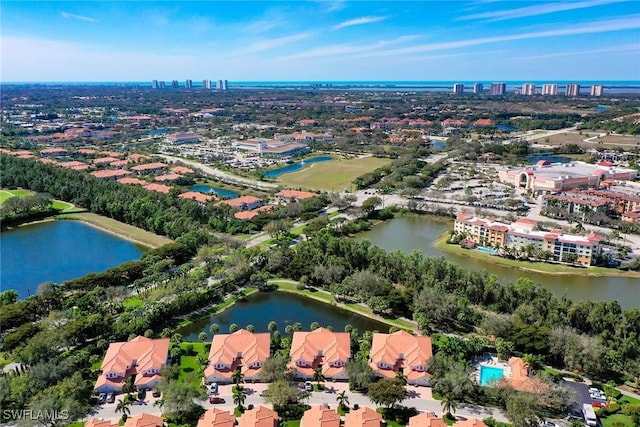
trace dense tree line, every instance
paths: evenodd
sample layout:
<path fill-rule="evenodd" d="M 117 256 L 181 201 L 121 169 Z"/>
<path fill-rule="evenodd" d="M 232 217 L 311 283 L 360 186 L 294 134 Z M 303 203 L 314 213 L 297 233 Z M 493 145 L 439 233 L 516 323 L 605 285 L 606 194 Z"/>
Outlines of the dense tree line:
<path fill-rule="evenodd" d="M 630 379 L 640 377 L 640 310 L 635 309 L 623 311 L 616 301 L 586 301 L 574 302 L 565 298 L 558 299 L 547 290 L 523 278 L 514 283 L 501 283 L 497 276 L 482 272 L 469 272 L 459 265 L 437 258 L 425 258 L 419 251 L 406 255 L 398 251 L 387 252 L 367 242 L 335 237 L 330 230 L 323 230 L 308 241 L 301 242 L 295 249 L 281 248 L 270 252 L 264 266 L 269 272 L 297 279 L 303 278 L 311 285 L 327 289 L 339 298 L 349 298 L 369 304 L 378 311 L 392 315 L 413 317 L 423 331 L 467 331 L 478 330 L 509 342 L 517 352 L 543 355 L 548 362 L 560 367 L 580 370 L 594 377 L 613 379 L 625 375 Z"/>
<path fill-rule="evenodd" d="M 389 191 L 408 188 L 422 189 L 430 184 L 447 166 L 446 162 L 427 163 L 419 158 L 429 156 L 428 150 L 424 149 L 418 149 L 394 161 L 388 165 L 378 168 L 355 179 L 354 183 L 358 189 L 364 189 L 374 186 L 382 190 Z"/>

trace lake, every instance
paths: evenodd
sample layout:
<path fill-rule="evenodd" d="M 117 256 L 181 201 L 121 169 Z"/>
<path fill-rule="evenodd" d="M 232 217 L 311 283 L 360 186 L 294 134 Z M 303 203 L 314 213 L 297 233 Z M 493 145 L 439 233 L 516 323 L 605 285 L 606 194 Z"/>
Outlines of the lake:
<path fill-rule="evenodd" d="M 284 335 L 285 326 L 300 322 L 303 330 L 308 331 L 312 322 L 317 322 L 323 327 L 332 326 L 336 332 L 343 331 L 348 323 L 360 331 L 375 330 L 386 332 L 390 329 L 388 325 L 346 310 L 296 294 L 274 291 L 276 292 L 255 293 L 238 302 L 223 312 L 202 319 L 187 326 L 180 328 L 175 332 L 182 334 L 185 340 L 197 341 L 199 333 L 204 331 L 211 337 L 209 330 L 210 324 L 219 324 L 220 333 L 229 333 L 229 326 L 234 323 L 243 328 L 250 324 L 254 326 L 256 332 L 267 332 L 269 321 L 275 321 L 278 326 L 278 330 Z"/>
<path fill-rule="evenodd" d="M 189 188 L 193 191 L 208 194 L 212 193 L 224 199 L 233 199 L 238 197 L 239 193 L 225 189 L 211 186 L 207 185 L 195 185 Z"/>
<path fill-rule="evenodd" d="M 288 165 L 274 170 L 269 171 L 264 173 L 264 177 L 269 178 L 275 178 L 281 175 L 288 173 L 294 172 L 302 169 L 314 163 L 334 160 L 334 158 L 329 156 L 319 156 Z"/>
<path fill-rule="evenodd" d="M 38 285 L 48 281 L 59 283 L 72 279 L 81 277 L 92 272 L 102 272 L 127 261 L 140 259 L 145 250 L 144 248 L 114 235 L 102 231 L 79 221 L 51 221 L 27 225 L 8 231 L 2 232 L 0 240 L 0 281 L 3 290 L 15 289 L 22 299 L 35 293 Z"/>
<path fill-rule="evenodd" d="M 419 217 L 401 216 L 381 224 L 366 232 L 360 233 L 357 237 L 367 239 L 376 245 L 388 251 L 397 250 L 407 253 L 417 250 L 422 251 L 425 256 L 441 257 L 457 263 L 467 269 L 475 271 L 485 270 L 498 276 L 502 282 L 514 282 L 520 277 L 529 277 L 533 282 L 550 290 L 558 297 L 565 295 L 572 300 L 618 300 L 621 306 L 626 309 L 640 307 L 640 277 L 599 277 L 572 275 L 562 275 L 546 274 L 524 271 L 509 267 L 490 263 L 479 259 L 450 253 L 438 250 L 433 245 L 437 237 L 450 227 L 447 223 L 438 221 L 430 217 L 425 216 Z"/>

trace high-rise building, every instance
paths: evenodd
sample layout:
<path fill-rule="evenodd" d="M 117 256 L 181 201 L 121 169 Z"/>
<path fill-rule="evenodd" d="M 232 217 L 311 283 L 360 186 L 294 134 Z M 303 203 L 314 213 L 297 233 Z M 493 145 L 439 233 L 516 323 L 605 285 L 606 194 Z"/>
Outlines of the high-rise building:
<path fill-rule="evenodd" d="M 228 89 L 228 82 L 227 80 L 223 80 L 222 89 L 223 91 L 227 91 Z"/>
<path fill-rule="evenodd" d="M 458 94 L 462 94 L 464 90 L 464 85 L 460 83 L 457 83 L 453 85 L 453 92 L 451 93 Z"/>
<path fill-rule="evenodd" d="M 188 89 L 192 89 L 192 81 L 191 79 L 187 79 L 185 82 L 185 88 Z"/>
<path fill-rule="evenodd" d="M 203 81 L 203 88 L 206 89 L 211 89 L 211 80 L 206 79 L 204 80 Z"/>
<path fill-rule="evenodd" d="M 558 85 L 556 84 L 543 84 L 542 87 L 542 95 L 554 96 L 557 95 L 558 91 Z"/>
<path fill-rule="evenodd" d="M 599 97 L 603 95 L 603 85 L 599 84 L 591 85 L 590 96 Z"/>
<path fill-rule="evenodd" d="M 524 83 L 522 86 L 522 95 L 529 95 L 527 96 L 535 95 L 536 91 L 536 87 L 535 84 L 531 83 Z"/>
<path fill-rule="evenodd" d="M 576 83 L 570 83 L 566 85 L 565 94 L 566 96 L 577 97 L 580 95 L 580 85 Z"/>
<path fill-rule="evenodd" d="M 179 86 L 179 84 L 177 80 L 173 80 L 172 83 L 172 88 L 177 89 Z"/>
<path fill-rule="evenodd" d="M 216 85 L 216 89 L 220 91 L 223 90 L 223 82 L 222 80 L 218 80 Z"/>
<path fill-rule="evenodd" d="M 497 82 L 499 83 L 492 83 L 491 85 L 491 89 L 490 91 L 491 95 L 504 95 L 506 91 L 506 84 L 501 82 Z"/>
<path fill-rule="evenodd" d="M 473 86 L 473 93 L 478 94 L 483 92 L 483 84 L 481 83 L 475 83 Z"/>
<path fill-rule="evenodd" d="M 165 85 L 165 81 L 160 81 L 159 83 L 159 87 L 160 89 L 164 89 L 166 87 Z"/>
<path fill-rule="evenodd" d="M 156 80 L 152 80 L 152 89 L 158 89 L 158 81 Z"/>

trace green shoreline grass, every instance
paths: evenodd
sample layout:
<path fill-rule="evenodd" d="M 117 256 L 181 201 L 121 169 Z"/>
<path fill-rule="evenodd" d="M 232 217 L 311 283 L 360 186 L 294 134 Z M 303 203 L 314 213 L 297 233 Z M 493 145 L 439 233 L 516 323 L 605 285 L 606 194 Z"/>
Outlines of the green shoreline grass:
<path fill-rule="evenodd" d="M 175 330 L 188 326 L 197 321 L 209 316 L 221 313 L 222 312 L 229 308 L 242 299 L 254 293 L 258 292 L 258 290 L 254 288 L 247 288 L 242 290 L 237 294 L 201 312 L 197 312 L 196 314 L 189 315 L 179 322 L 174 328 Z"/>
<path fill-rule="evenodd" d="M 278 291 L 297 294 L 317 301 L 332 305 L 385 324 L 399 328 L 414 331 L 418 330 L 415 322 L 404 319 L 388 319 L 378 315 L 374 314 L 370 308 L 359 304 L 348 304 L 335 302 L 331 294 L 322 290 L 317 290 L 313 292 L 309 290 L 300 290 L 296 288 L 297 282 L 289 279 L 273 279 L 268 282 L 278 285 Z"/>
<path fill-rule="evenodd" d="M 609 276 L 640 277 L 640 273 L 599 267 L 579 268 L 541 262 L 535 262 L 512 260 L 488 254 L 473 250 L 465 249 L 457 245 L 448 244 L 446 241 L 449 234 L 449 229 L 436 238 L 434 245 L 435 248 L 453 254 L 479 259 L 488 263 L 515 268 L 519 270 L 546 274 L 585 276 L 604 277 Z"/>

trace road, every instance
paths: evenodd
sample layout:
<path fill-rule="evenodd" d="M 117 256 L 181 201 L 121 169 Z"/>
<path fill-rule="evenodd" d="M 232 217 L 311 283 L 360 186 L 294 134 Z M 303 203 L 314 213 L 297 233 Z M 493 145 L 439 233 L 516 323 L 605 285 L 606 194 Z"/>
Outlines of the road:
<path fill-rule="evenodd" d="M 163 158 L 168 161 L 173 162 L 180 163 L 190 167 L 196 168 L 202 172 L 219 180 L 231 184 L 238 184 L 262 190 L 270 190 L 278 188 L 278 184 L 251 179 L 234 175 L 208 166 L 200 163 L 192 162 L 188 162 L 179 157 L 162 154 L 158 154 L 158 156 Z"/>
<path fill-rule="evenodd" d="M 310 406 L 326 404 L 335 409 L 337 405 L 336 396 L 342 391 L 346 391 L 350 406 L 357 404 L 361 407 L 377 407 L 366 395 L 349 391 L 347 383 L 326 383 L 328 390 L 321 392 L 312 392 L 308 402 Z M 442 413 L 441 402 L 432 398 L 431 388 L 423 387 L 407 386 L 409 397 L 403 401 L 402 405 L 415 408 L 422 412 L 434 412 L 441 417 Z M 483 419 L 491 416 L 498 421 L 508 422 L 504 412 L 498 409 L 465 404 L 460 404 L 454 415 Z M 232 385 L 220 385 L 218 397 L 225 399 L 225 404 L 210 404 L 207 400 L 196 402 L 206 409 L 215 408 L 232 412 L 234 408 L 232 392 Z M 268 387 L 264 382 L 255 384 L 244 384 L 249 393 L 245 401 L 245 406 L 252 405 L 256 406 L 261 405 L 272 407 L 259 395 Z M 161 416 L 162 412 L 160 407 L 153 405 L 156 400 L 148 392 L 145 401 L 130 406 L 131 416 L 139 414 L 144 412 Z M 115 403 L 97 406 L 95 411 L 86 418 L 89 419 L 94 417 L 115 422 L 120 419 L 122 413 L 115 413 L 117 399 Z"/>

